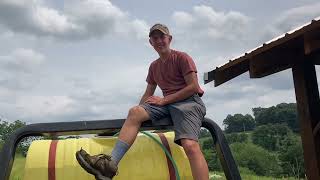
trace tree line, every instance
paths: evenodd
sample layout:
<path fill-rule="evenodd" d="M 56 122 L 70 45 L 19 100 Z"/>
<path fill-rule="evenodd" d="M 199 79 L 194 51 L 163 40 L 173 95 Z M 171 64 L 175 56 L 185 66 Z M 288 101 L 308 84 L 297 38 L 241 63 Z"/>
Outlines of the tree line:
<path fill-rule="evenodd" d="M 0 152 L 1 150 L 3 145 L 6 140 L 10 138 L 10 135 L 14 133 L 14 131 L 15 131 L 20 128 L 26 126 L 26 123 L 20 120 L 17 120 L 13 122 L 9 122 L 0 119 Z M 49 135 L 51 136 L 32 136 L 24 138 L 19 142 L 16 149 L 16 153 L 19 153 L 23 155 L 24 156 L 26 156 L 28 149 L 32 141 L 36 140 L 47 139 L 53 139 L 57 140 L 60 139 L 75 138 L 79 138 L 79 136 L 55 136 Z"/>
<path fill-rule="evenodd" d="M 232 153 L 241 172 L 246 173 L 266 176 L 281 177 L 286 177 L 290 176 L 297 177 L 305 177 L 302 145 L 299 133 L 299 122 L 297 116 L 296 103 L 282 103 L 275 106 L 264 108 L 260 107 L 252 108 L 253 116 L 249 114 L 239 114 L 229 115 L 223 120 L 224 132 L 231 149 Z M 222 170 L 215 150 L 212 150 L 213 143 L 213 139 L 208 137 L 210 134 L 206 129 L 202 129 L 200 133 L 202 138 L 201 143 L 201 147 L 207 160 L 210 170 Z"/>
<path fill-rule="evenodd" d="M 244 115 L 240 114 L 229 115 L 224 119 L 223 123 L 225 126 L 225 133 L 240 132 L 251 131 L 257 126 L 272 124 L 286 124 L 293 132 L 298 133 L 299 131 L 299 122 L 297 117 L 296 104 L 294 103 L 282 103 L 275 106 L 270 107 L 266 108 L 258 107 L 256 108 L 252 108 L 254 118 L 249 114 Z"/>
<path fill-rule="evenodd" d="M 0 119 L 0 150 L 1 150 L 4 143 L 7 139 L 9 139 L 11 134 L 16 130 L 26 125 L 26 123 L 19 120 L 17 120 L 13 122 L 9 122 Z M 17 147 L 16 152 L 25 155 L 32 140 L 31 136 L 30 138 L 25 138 L 19 142 L 18 146 Z"/>

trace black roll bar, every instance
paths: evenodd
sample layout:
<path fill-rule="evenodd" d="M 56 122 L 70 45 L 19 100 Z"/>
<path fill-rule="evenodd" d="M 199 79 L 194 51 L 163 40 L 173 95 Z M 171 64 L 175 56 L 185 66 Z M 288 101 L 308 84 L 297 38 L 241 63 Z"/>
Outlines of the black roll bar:
<path fill-rule="evenodd" d="M 124 123 L 125 119 L 114 119 L 110 120 L 81 121 L 65 122 L 41 123 L 28 125 L 18 129 L 5 141 L 0 156 L 0 180 L 8 180 L 10 175 L 14 159 L 16 147 L 17 145 L 23 138 L 31 136 L 59 136 L 70 135 L 93 134 L 97 134 L 112 135 L 119 131 Z M 229 180 L 240 180 L 241 178 L 237 167 L 225 137 L 219 126 L 212 120 L 208 118 L 205 118 L 201 126 L 208 129 L 214 140 L 214 149 L 215 147 L 226 177 Z M 140 130 L 173 130 L 173 124 L 170 118 L 166 118 L 153 123 L 150 121 L 146 121 L 142 123 Z"/>

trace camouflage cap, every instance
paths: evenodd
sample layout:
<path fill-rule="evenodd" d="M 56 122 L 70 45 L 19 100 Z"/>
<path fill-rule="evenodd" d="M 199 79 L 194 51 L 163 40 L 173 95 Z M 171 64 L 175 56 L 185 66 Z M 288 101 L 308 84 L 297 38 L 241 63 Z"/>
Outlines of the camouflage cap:
<path fill-rule="evenodd" d="M 170 35 L 170 34 L 169 30 L 167 26 L 163 24 L 158 23 L 154 25 L 150 28 L 149 37 L 150 37 L 152 32 L 156 30 L 158 30 L 165 34 Z"/>

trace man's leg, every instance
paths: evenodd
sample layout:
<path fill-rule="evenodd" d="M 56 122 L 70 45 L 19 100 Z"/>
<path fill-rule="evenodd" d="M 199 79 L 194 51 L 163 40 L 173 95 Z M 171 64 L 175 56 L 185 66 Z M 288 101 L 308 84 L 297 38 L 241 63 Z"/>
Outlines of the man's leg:
<path fill-rule="evenodd" d="M 200 148 L 200 146 L 198 142 L 194 140 L 190 139 L 181 139 L 181 143 L 189 160 L 192 172 L 192 174 L 195 180 L 209 180 L 209 175 L 208 166 L 206 161 Z"/>
<path fill-rule="evenodd" d="M 209 178 L 208 166 L 204 157 L 201 151 L 200 146 L 197 140 L 199 136 L 202 123 L 202 121 L 206 113 L 206 109 L 201 99 L 197 96 L 192 96 L 182 101 L 169 105 L 169 110 L 171 117 L 173 121 L 175 133 L 175 143 L 183 147 L 189 160 L 193 176 L 195 180 L 208 180 Z"/>
<path fill-rule="evenodd" d="M 104 180 L 111 179 L 116 175 L 118 168 L 118 164 L 127 151 L 133 143 L 136 138 L 137 134 L 142 122 L 149 119 L 149 115 L 143 107 L 137 106 L 130 109 L 126 121 L 121 129 L 119 137 L 113 149 L 111 156 L 106 154 L 90 155 L 86 151 L 82 149 L 76 152 L 76 158 L 80 165 L 85 170 L 89 173 L 94 175 L 96 179 L 100 180 Z"/>
<path fill-rule="evenodd" d="M 149 116 L 145 109 L 140 106 L 136 106 L 130 109 L 126 120 L 120 131 L 120 133 L 117 141 L 113 150 L 112 151 L 111 155 L 116 164 L 118 164 L 122 158 L 134 142 L 142 122 L 143 122 L 149 119 Z"/>

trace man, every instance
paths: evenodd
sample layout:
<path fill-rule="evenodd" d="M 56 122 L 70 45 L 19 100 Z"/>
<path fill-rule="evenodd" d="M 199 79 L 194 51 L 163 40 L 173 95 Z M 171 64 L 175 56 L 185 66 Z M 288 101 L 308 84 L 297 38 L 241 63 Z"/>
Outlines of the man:
<path fill-rule="evenodd" d="M 175 137 L 174 142 L 183 147 L 189 160 L 194 179 L 199 180 L 209 180 L 208 167 L 200 148 L 198 140 L 201 125 L 206 112 L 205 106 L 200 97 L 204 92 L 200 87 L 198 83 L 196 67 L 192 58 L 185 53 L 170 49 L 170 45 L 172 38 L 168 29 L 164 24 L 156 24 L 150 28 L 149 37 L 149 41 L 160 57 L 151 63 L 146 80 L 148 84 L 144 94 L 141 99 L 139 105 L 130 109 L 126 120 L 120 131 L 119 137 L 112 151 L 111 155 L 101 154 L 92 156 L 82 149 L 76 153 L 76 157 L 80 165 L 88 172 L 92 174 L 99 180 L 113 178 L 117 172 L 117 165 L 136 139 L 137 134 L 142 122 L 149 120 L 157 121 L 167 116 L 171 116 L 174 126 Z M 153 96 L 157 86 L 161 87 L 164 97 Z"/>

